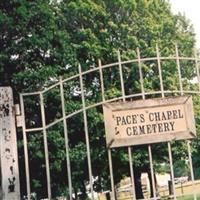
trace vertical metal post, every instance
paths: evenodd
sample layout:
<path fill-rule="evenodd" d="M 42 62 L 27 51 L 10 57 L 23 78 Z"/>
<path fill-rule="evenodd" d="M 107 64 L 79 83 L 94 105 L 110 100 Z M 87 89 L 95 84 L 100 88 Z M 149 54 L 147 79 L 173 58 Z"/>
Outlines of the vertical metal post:
<path fill-rule="evenodd" d="M 123 72 L 122 68 L 121 59 L 120 51 L 118 49 L 118 62 L 119 66 L 120 78 L 121 87 L 123 102 L 125 102 L 126 101 L 125 94 L 124 82 L 123 77 Z M 128 147 L 129 162 L 130 170 L 131 179 L 133 194 L 133 200 L 134 200 L 136 195 L 135 196 L 135 191 L 134 178 L 133 167 L 132 156 L 131 147 Z"/>
<path fill-rule="evenodd" d="M 152 156 L 151 145 L 148 145 L 149 158 L 150 162 L 151 177 L 152 179 L 153 193 L 153 199 L 156 199 L 156 192 L 155 181 L 154 176 L 153 163 Z"/>
<path fill-rule="evenodd" d="M 170 164 L 171 180 L 172 180 L 173 192 L 174 192 L 173 194 L 175 199 L 176 199 L 176 195 L 175 186 L 174 178 L 173 163 L 172 157 L 171 144 L 170 142 L 166 143 L 168 144 L 168 152 Z M 163 81 L 161 67 L 160 54 L 159 50 L 158 45 L 156 45 L 157 59 L 158 67 L 160 82 L 160 86 L 162 97 L 163 98 L 165 97 L 163 83 Z"/>
<path fill-rule="evenodd" d="M 105 101 L 105 91 L 104 84 L 103 80 L 104 80 L 103 76 L 102 65 L 100 58 L 98 61 L 99 69 L 100 76 L 101 88 L 102 98 L 103 104 Z"/>
<path fill-rule="evenodd" d="M 150 162 L 151 178 L 152 178 L 153 194 L 153 198 L 156 199 L 156 190 L 155 183 L 154 174 L 153 165 L 152 156 L 151 145 L 148 145 L 149 160 Z M 141 86 L 142 98 L 145 99 L 144 83 L 143 79 L 142 66 L 140 54 L 140 51 L 138 47 L 137 49 L 137 53 L 138 65 L 139 69 L 140 81 Z"/>
<path fill-rule="evenodd" d="M 124 82 L 123 77 L 123 71 L 122 70 L 121 57 L 119 49 L 117 52 L 118 56 L 118 63 L 119 67 L 120 79 L 120 83 L 121 85 L 122 97 L 124 103 L 126 101 L 125 94 Z"/>
<path fill-rule="evenodd" d="M 142 98 L 145 99 L 144 83 L 143 79 L 142 66 L 140 54 L 140 51 L 138 47 L 137 49 L 137 55 L 138 63 L 139 71 L 140 81 L 142 96 Z"/>
<path fill-rule="evenodd" d="M 112 160 L 112 156 L 111 152 L 112 153 L 110 148 L 108 148 L 108 155 L 109 167 L 111 182 L 111 188 L 112 192 L 111 190 L 112 195 L 111 200 L 115 200 L 115 193 L 114 180 L 113 171 Z M 104 87 L 103 76 L 102 67 L 101 60 L 98 60 L 99 69 L 100 77 L 101 86 L 102 100 L 104 104 L 105 101 L 105 91 Z"/>
<path fill-rule="evenodd" d="M 108 148 L 108 153 L 109 167 L 111 179 L 111 184 L 112 192 L 111 190 L 112 197 L 111 195 L 111 200 L 115 200 L 115 192 L 114 179 L 113 172 L 112 157 L 111 150 L 112 149 Z"/>
<path fill-rule="evenodd" d="M 182 84 L 181 78 L 182 80 L 181 73 L 179 58 L 179 56 L 178 47 L 176 43 L 176 55 L 177 65 L 179 77 L 179 81 L 181 93 L 182 96 L 184 94 Z M 195 185 L 194 178 L 194 174 L 192 162 L 191 151 L 190 145 L 190 141 L 188 140 L 187 139 L 188 153 L 190 166 L 190 170 L 192 181 L 193 188 Z M 194 192 L 193 195 L 194 195 L 194 199 L 196 200 L 197 198 L 196 196 L 196 192 Z M 199 70 L 197 67 L 197 74 Z"/>
<path fill-rule="evenodd" d="M 199 66 L 197 54 L 196 50 L 195 53 L 195 64 L 197 73 L 197 77 L 199 89 L 200 92 L 200 79 Z"/>
<path fill-rule="evenodd" d="M 176 196 L 175 184 L 174 179 L 173 163 L 172 157 L 172 153 L 171 146 L 170 142 L 166 143 L 168 144 L 168 150 L 170 165 L 170 169 L 172 182 L 173 190 L 173 195 L 175 200 L 177 199 Z"/>
<path fill-rule="evenodd" d="M 130 172 L 131 176 L 131 180 L 133 195 L 133 200 L 137 199 L 136 198 L 135 187 L 134 175 L 133 166 L 132 155 L 132 151 L 131 147 L 128 147 L 129 160 Z"/>
<path fill-rule="evenodd" d="M 50 171 L 49 163 L 48 146 L 47 135 L 46 126 L 45 111 L 44 106 L 44 102 L 43 95 L 44 94 L 40 93 L 40 102 L 41 112 L 42 122 L 43 136 L 44 144 L 45 160 L 46 170 L 47 182 L 47 186 L 48 198 L 51 199 L 51 188 Z"/>
<path fill-rule="evenodd" d="M 28 152 L 28 146 L 26 133 L 25 128 L 26 130 L 25 119 L 24 102 L 22 94 L 20 94 L 20 103 L 21 107 L 22 123 L 23 138 L 24 152 L 25 166 L 26 182 L 27 196 L 28 200 L 31 200 L 31 196 L 30 181 L 29 163 Z"/>
<path fill-rule="evenodd" d="M 86 111 L 84 91 L 82 75 L 81 65 L 79 64 L 78 68 L 79 70 L 80 85 L 81 89 L 82 104 L 83 112 L 84 122 L 84 126 L 86 142 L 87 155 L 88 165 L 89 175 L 89 179 L 91 191 L 92 199 L 94 200 L 93 182 L 92 171 L 91 161 L 90 152 L 89 135 L 88 130 L 87 115 Z"/>
<path fill-rule="evenodd" d="M 159 49 L 157 43 L 156 45 L 157 59 L 158 68 L 160 83 L 160 87 L 162 98 L 166 97 L 165 96 L 164 91 L 163 81 L 162 74 L 161 65 L 160 54 Z"/>
<path fill-rule="evenodd" d="M 195 185 L 194 174 L 193 169 L 192 158 L 191 154 L 190 141 L 188 141 L 188 152 L 190 165 L 190 169 L 192 169 L 192 170 L 190 170 L 192 180 L 193 188 L 195 188 L 196 190 Z M 198 87 L 199 85 L 199 93 L 200 91 L 200 79 L 199 64 L 197 55 L 197 51 L 195 49 L 195 62 L 197 73 Z M 194 200 L 198 199 L 197 198 L 196 191 L 195 189 Z"/>
<path fill-rule="evenodd" d="M 65 106 L 64 92 L 62 78 L 60 78 L 60 91 L 62 107 L 63 122 L 64 130 L 65 143 L 66 155 L 67 166 L 68 180 L 69 192 L 69 196 L 70 200 L 72 200 L 72 186 L 71 173 L 71 169 L 69 153 L 69 147 L 68 132 L 66 119 Z"/>
<path fill-rule="evenodd" d="M 195 185 L 194 175 L 193 168 L 192 160 L 191 151 L 191 144 L 189 143 L 191 143 L 188 139 L 187 143 L 188 151 L 189 162 L 190 166 L 190 171 L 192 183 L 193 193 L 194 200 L 197 200 L 197 197 Z"/>
<path fill-rule="evenodd" d="M 180 61 L 178 49 L 177 43 L 175 46 L 176 56 L 176 61 L 178 72 L 179 79 L 179 83 L 181 94 L 182 96 L 183 94 L 183 90 L 182 81 L 181 70 L 180 65 Z"/>

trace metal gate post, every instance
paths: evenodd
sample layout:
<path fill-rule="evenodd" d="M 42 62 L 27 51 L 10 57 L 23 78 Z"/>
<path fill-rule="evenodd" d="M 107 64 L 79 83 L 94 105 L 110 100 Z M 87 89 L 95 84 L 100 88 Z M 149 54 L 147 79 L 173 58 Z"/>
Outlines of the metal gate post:
<path fill-rule="evenodd" d="M 153 164 L 152 155 L 151 145 L 149 143 L 148 148 L 149 159 L 150 165 L 150 169 L 152 182 L 153 194 L 153 199 L 154 199 L 158 198 L 156 196 L 156 188 L 154 174 Z M 144 83 L 142 69 L 142 65 L 141 61 L 140 52 L 139 48 L 137 48 L 137 54 L 138 64 L 139 70 L 140 82 L 141 86 L 142 98 L 144 101 L 145 97 Z"/>
<path fill-rule="evenodd" d="M 132 194 L 132 199 L 134 200 L 136 199 L 135 186 L 134 175 L 133 166 L 132 155 L 131 146 L 129 146 L 128 149 L 129 162 L 130 172 L 131 180 L 132 190 L 133 196 Z M 121 89 L 123 102 L 126 102 L 126 98 L 124 85 L 123 74 L 121 59 L 120 51 L 118 49 L 118 61 L 119 67 L 120 79 Z"/>
<path fill-rule="evenodd" d="M 17 143 L 16 134 L 15 119 L 15 115 L 12 90 L 10 87 L 0 87 L 0 153 L 1 157 L 0 161 L 1 165 L 1 184 L 2 194 L 0 194 L 0 199 L 5 200 L 20 200 L 19 174 L 18 163 Z"/>
<path fill-rule="evenodd" d="M 113 171 L 112 160 L 112 153 L 110 148 L 108 148 L 107 151 L 108 151 L 108 155 L 109 169 L 110 173 L 111 185 L 111 200 L 115 200 L 115 194 L 114 179 Z M 99 68 L 100 80 L 101 86 L 102 102 L 105 103 L 105 92 L 103 78 L 102 64 L 100 58 L 98 61 Z"/>
<path fill-rule="evenodd" d="M 172 185 L 173 193 L 172 193 L 175 200 L 177 199 L 176 196 L 176 192 L 174 179 L 173 162 L 172 154 L 171 143 L 169 142 L 167 142 L 168 148 L 169 162 L 170 166 L 170 170 Z M 163 98 L 165 98 L 164 88 L 163 83 L 162 71 L 161 67 L 160 52 L 157 44 L 156 46 L 157 61 L 158 67 L 159 76 L 160 84 L 160 89 L 162 97 Z"/>

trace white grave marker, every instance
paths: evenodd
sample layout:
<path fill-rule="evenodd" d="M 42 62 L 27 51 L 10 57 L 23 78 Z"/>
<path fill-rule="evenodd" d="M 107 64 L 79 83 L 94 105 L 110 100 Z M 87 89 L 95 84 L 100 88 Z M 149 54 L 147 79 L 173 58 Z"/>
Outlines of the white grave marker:
<path fill-rule="evenodd" d="M 1 167 L 1 181 L 2 193 L 0 199 L 7 200 L 20 200 L 19 176 L 18 163 L 17 142 L 16 135 L 15 118 L 12 89 L 9 87 L 0 87 L 0 145 Z"/>

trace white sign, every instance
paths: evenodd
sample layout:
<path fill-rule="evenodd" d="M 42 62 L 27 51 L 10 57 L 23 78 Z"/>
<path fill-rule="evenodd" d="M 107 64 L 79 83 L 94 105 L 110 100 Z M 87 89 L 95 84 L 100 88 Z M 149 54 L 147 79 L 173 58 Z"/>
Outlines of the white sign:
<path fill-rule="evenodd" d="M 193 138 L 196 134 L 194 116 L 193 112 L 192 97 L 188 96 L 181 96 L 183 97 L 163 98 L 159 98 L 129 102 L 122 102 L 106 104 L 103 106 L 106 134 L 107 145 L 109 148 L 114 147 L 127 146 L 145 144 L 170 141 L 175 140 L 188 139 Z"/>
<path fill-rule="evenodd" d="M 1 185 L 3 194 L 2 195 L 4 196 L 0 196 L 0 199 L 7 200 L 18 200 L 20 199 L 19 176 L 18 164 L 17 143 L 16 135 L 15 118 L 15 113 L 14 113 L 12 89 L 9 87 L 0 87 L 0 143 L 1 163 Z"/>

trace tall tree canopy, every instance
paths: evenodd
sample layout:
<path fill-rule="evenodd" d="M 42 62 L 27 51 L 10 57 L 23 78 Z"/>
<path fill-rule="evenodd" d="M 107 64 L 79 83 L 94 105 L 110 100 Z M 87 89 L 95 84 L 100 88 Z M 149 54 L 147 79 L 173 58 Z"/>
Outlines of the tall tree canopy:
<path fill-rule="evenodd" d="M 0 0 L 0 72 L 1 76 L 0 85 L 11 85 L 16 94 L 20 92 L 40 90 L 58 81 L 59 76 L 68 77 L 78 72 L 78 63 L 85 70 L 95 67 L 99 58 L 105 63 L 111 63 L 117 60 L 117 50 L 121 51 L 123 59 L 131 59 L 136 57 L 135 48 L 140 48 L 142 57 L 156 56 L 155 45 L 159 45 L 163 56 L 168 56 L 174 54 L 174 43 L 178 44 L 181 55 L 193 56 L 193 48 L 195 44 L 194 33 L 191 25 L 184 16 L 177 16 L 172 14 L 168 1 L 164 0 L 65 0 L 61 1 L 37 0 L 32 1 L 26 0 Z M 97 177 L 94 184 L 96 192 L 108 188 L 108 176 L 107 153 L 106 148 L 102 149 L 105 144 L 105 135 L 103 127 L 102 112 L 101 108 L 97 107 L 88 112 L 89 129 L 92 152 L 93 175 Z M 72 174 L 74 192 L 86 195 L 86 186 L 88 182 L 88 170 L 86 166 L 85 142 L 82 116 L 78 115 L 69 120 L 70 156 L 73 167 Z M 66 176 L 65 171 L 64 141 L 60 125 L 49 131 L 48 137 L 53 185 L 55 196 L 65 193 Z M 42 136 L 38 134 L 29 135 L 29 146 L 30 158 L 34 165 L 32 185 L 33 191 L 37 192 L 39 197 L 45 197 L 44 165 L 42 165 L 44 158 L 42 143 Z M 76 81 L 72 81 L 65 88 L 66 107 L 69 113 L 81 107 L 81 94 L 75 91 L 80 87 Z M 108 70 L 104 73 L 106 89 L 106 99 L 111 98 L 121 94 L 117 70 Z M 127 156 L 124 149 L 113 153 L 113 161 L 116 174 L 116 183 L 128 173 Z M 130 67 L 125 67 L 126 75 L 125 84 L 126 95 L 140 90 L 139 76 L 136 64 Z M 86 76 L 84 82 L 87 92 L 87 103 L 100 101 L 98 78 L 96 74 L 92 76 Z M 159 78 L 155 78 L 156 65 L 143 64 L 144 82 L 146 90 L 159 90 Z M 176 68 L 174 63 L 164 63 L 163 76 L 165 89 L 178 89 Z M 52 121 L 61 115 L 61 109 L 58 105 L 58 91 L 47 94 L 45 102 L 46 108 L 51 107 L 51 112 L 46 111 L 47 121 Z M 37 100 L 32 99 L 26 102 L 32 106 L 25 109 L 29 119 L 26 124 L 30 127 L 34 124 L 40 125 L 39 115 L 32 115 L 39 107 Z M 135 153 L 135 167 L 139 171 L 149 164 L 142 161 L 148 157 L 144 147 L 144 151 Z M 183 72 L 186 82 L 194 76 L 194 71 L 191 67 Z M 23 154 L 21 150 L 22 145 L 19 141 L 20 157 L 23 161 Z M 157 159 L 162 160 L 161 156 L 157 155 Z M 59 183 L 55 180 L 59 177 Z M 79 127 L 76 126 L 79 121 Z"/>
<path fill-rule="evenodd" d="M 40 89 L 50 78 L 65 74 L 70 74 L 69 72 L 77 70 L 77 63 L 84 65 L 90 66 L 96 62 L 99 57 L 105 63 L 109 63 L 114 60 L 118 49 L 125 51 L 124 57 L 128 58 L 134 55 L 133 50 L 139 47 L 142 51 L 142 56 L 150 56 L 155 54 L 154 46 L 157 42 L 165 54 L 172 51 L 174 43 L 178 43 L 183 54 L 190 54 L 195 41 L 192 27 L 183 16 L 175 16 L 171 13 L 169 2 L 162 0 L 145 0 L 139 1 L 135 0 L 125 1 L 121 0 L 113 1 L 93 1 L 95 0 L 62 1 L 59 3 L 52 1 L 44 0 L 28 1 L 24 0 L 18 1 L 12 0 L 8 2 L 3 0 L 0 3 L 0 14 L 1 36 L 0 40 L 1 48 L 1 59 L 0 63 L 1 75 L 1 85 L 10 84 L 18 88 L 18 91 L 31 91 L 35 89 Z"/>

